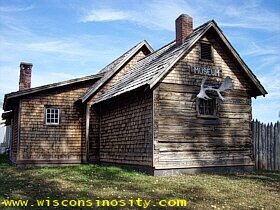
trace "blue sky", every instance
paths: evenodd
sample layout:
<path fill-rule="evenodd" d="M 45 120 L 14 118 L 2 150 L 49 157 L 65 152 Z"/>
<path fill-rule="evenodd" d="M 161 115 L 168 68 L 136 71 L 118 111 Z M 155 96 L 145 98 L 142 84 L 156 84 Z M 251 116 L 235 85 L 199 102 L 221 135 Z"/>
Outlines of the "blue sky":
<path fill-rule="evenodd" d="M 93 74 L 140 41 L 146 39 L 155 50 L 175 39 L 174 20 L 183 12 L 193 17 L 195 27 L 211 19 L 215 20 L 238 52 L 262 83 L 269 94 L 265 97 L 259 97 L 253 100 L 253 117 L 265 122 L 274 122 L 279 120 L 280 102 L 280 0 L 218 0 L 214 1 L 204 0 L 189 1 L 185 0 L 162 1 L 154 0 L 113 0 L 109 1 L 47 0 L 30 1 L 0 0 L 0 100 L 4 99 L 4 93 L 18 90 L 19 63 L 22 61 L 34 63 L 32 75 L 32 87 L 69 79 Z"/>

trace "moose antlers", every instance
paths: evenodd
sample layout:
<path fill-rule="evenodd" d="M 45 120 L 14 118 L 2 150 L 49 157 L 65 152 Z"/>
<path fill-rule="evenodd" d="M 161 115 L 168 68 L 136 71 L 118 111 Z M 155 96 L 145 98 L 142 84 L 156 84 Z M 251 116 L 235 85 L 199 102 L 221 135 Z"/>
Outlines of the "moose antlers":
<path fill-rule="evenodd" d="M 201 87 L 199 94 L 198 93 L 197 97 L 206 100 L 211 99 L 206 93 L 206 91 L 216 91 L 219 97 L 223 102 L 224 98 L 221 94 L 221 92 L 225 92 L 224 91 L 232 88 L 233 84 L 231 78 L 227 76 L 221 84 L 219 88 L 214 88 L 211 86 L 204 87 L 204 84 L 207 78 L 205 76 L 202 80 Z"/>

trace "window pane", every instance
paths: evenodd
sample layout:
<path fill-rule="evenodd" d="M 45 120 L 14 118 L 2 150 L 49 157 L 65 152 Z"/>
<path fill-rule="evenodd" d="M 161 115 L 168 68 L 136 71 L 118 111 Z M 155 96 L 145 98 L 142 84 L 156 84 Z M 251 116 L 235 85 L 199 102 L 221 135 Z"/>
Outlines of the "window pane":
<path fill-rule="evenodd" d="M 215 112 L 217 108 L 216 105 L 216 99 L 205 100 L 203 99 L 198 99 L 198 111 L 200 115 L 215 115 L 216 112 Z"/>
<path fill-rule="evenodd" d="M 49 124 L 59 124 L 59 109 L 50 108 L 46 108 L 46 123 Z"/>

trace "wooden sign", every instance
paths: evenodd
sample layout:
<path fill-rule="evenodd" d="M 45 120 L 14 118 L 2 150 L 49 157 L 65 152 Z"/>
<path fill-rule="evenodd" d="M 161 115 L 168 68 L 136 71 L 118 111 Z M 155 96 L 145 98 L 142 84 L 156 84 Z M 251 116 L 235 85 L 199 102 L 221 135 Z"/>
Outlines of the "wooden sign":
<path fill-rule="evenodd" d="M 194 66 L 190 66 L 190 72 L 196 74 L 215 77 L 220 77 L 220 70 L 219 68 L 206 65 L 198 65 Z"/>

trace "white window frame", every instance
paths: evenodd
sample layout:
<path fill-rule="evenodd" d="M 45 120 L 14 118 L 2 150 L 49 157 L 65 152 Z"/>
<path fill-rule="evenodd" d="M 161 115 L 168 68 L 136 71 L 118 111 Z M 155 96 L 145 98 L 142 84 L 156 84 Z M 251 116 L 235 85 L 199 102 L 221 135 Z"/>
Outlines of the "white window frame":
<path fill-rule="evenodd" d="M 45 124 L 48 125 L 59 125 L 60 123 L 60 109 L 57 108 L 47 107 L 45 109 Z M 57 117 L 56 115 L 55 111 L 56 112 L 57 110 Z M 53 120 L 55 122 L 50 122 Z"/>

